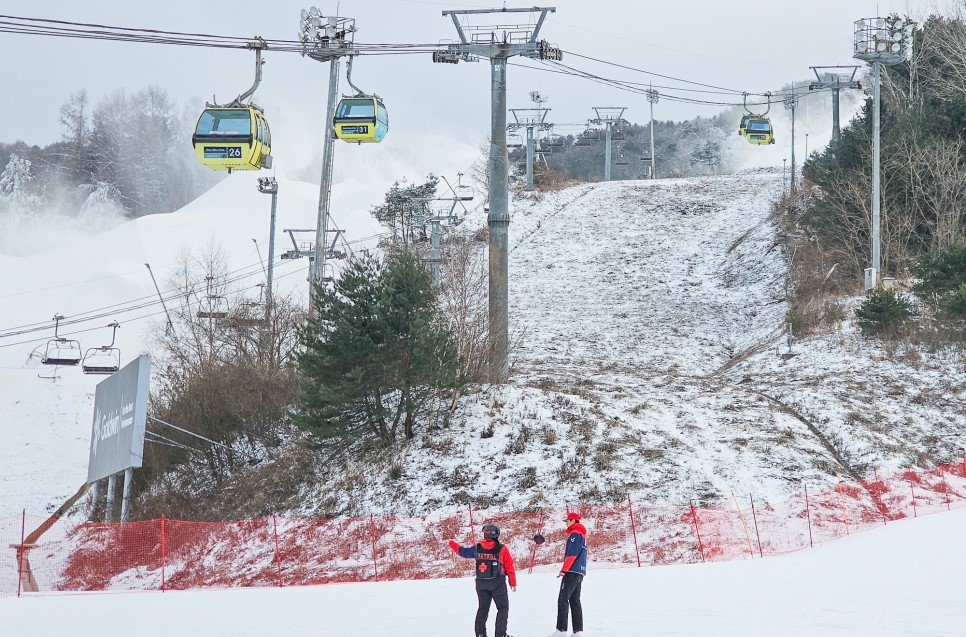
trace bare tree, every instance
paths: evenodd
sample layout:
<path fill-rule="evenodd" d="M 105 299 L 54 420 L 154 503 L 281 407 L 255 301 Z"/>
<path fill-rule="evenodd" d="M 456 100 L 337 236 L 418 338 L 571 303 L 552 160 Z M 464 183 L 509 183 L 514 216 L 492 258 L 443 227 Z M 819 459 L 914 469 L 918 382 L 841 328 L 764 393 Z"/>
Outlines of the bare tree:
<path fill-rule="evenodd" d="M 439 301 L 443 315 L 449 320 L 451 329 L 455 336 L 462 363 L 462 372 L 468 382 L 485 382 L 488 352 L 487 346 L 488 286 L 486 257 L 483 243 L 461 235 L 455 235 L 444 243 Z"/>

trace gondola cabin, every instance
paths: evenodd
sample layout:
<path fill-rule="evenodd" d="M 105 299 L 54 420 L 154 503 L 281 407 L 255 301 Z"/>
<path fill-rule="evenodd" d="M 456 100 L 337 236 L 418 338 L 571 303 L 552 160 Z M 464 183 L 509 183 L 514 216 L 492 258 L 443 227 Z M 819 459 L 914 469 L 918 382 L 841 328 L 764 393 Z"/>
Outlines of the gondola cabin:
<path fill-rule="evenodd" d="M 747 114 L 742 116 L 739 125 L 739 135 L 744 136 L 747 134 L 747 124 L 749 120 L 750 120 L 752 116 Z"/>
<path fill-rule="evenodd" d="M 745 136 L 748 142 L 752 144 L 759 145 L 774 144 L 775 142 L 772 125 L 768 118 L 752 117 L 747 121 Z"/>
<path fill-rule="evenodd" d="M 333 120 L 333 127 L 336 137 L 350 143 L 378 143 L 384 139 L 389 127 L 387 110 L 381 99 L 375 96 L 343 97 L 337 106 Z"/>
<path fill-rule="evenodd" d="M 272 167 L 270 129 L 262 111 L 254 106 L 243 107 L 210 107 L 205 109 L 198 120 L 192 141 L 199 162 L 212 170 L 255 170 Z"/>

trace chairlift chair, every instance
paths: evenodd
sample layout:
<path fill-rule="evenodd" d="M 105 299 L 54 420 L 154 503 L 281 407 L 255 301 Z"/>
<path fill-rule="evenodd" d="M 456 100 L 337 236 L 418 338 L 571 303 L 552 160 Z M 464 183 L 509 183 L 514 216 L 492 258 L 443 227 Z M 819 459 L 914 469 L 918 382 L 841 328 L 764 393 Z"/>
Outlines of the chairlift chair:
<path fill-rule="evenodd" d="M 58 314 L 53 317 L 55 324 L 55 335 L 53 339 L 48 340 L 46 345 L 44 355 L 41 360 L 41 364 L 56 366 L 75 366 L 79 364 L 82 359 L 82 350 L 79 341 L 60 337 L 58 332 L 59 328 L 59 323 L 64 317 Z"/>
<path fill-rule="evenodd" d="M 199 310 L 196 315 L 199 319 L 225 319 L 228 317 L 227 302 L 224 297 L 218 296 L 207 296 L 205 299 L 206 309 Z"/>
<path fill-rule="evenodd" d="M 259 283 L 260 293 L 258 300 L 245 301 L 241 303 L 237 311 L 232 314 L 231 318 L 232 322 L 241 327 L 262 327 L 265 323 L 265 303 L 264 299 L 265 283 Z"/>
<path fill-rule="evenodd" d="M 207 307 L 199 310 L 196 314 L 197 318 L 204 319 L 224 319 L 228 317 L 228 309 L 227 300 L 222 296 L 213 293 L 211 286 L 214 276 L 206 276 L 207 292 L 204 302 Z"/>
<path fill-rule="evenodd" d="M 112 339 L 111 343 L 105 346 L 90 348 L 86 351 L 82 363 L 82 369 L 85 374 L 112 374 L 116 372 L 120 369 L 120 361 L 121 353 L 119 348 L 115 347 L 116 331 L 120 326 L 117 322 L 113 322 L 107 326 L 113 328 Z"/>

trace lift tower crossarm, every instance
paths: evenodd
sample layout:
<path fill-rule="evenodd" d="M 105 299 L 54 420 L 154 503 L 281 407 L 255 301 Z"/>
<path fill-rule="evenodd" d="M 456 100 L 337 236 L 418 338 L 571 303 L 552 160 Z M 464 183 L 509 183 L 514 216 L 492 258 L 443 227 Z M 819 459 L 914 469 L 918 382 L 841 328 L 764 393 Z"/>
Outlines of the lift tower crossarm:
<path fill-rule="evenodd" d="M 531 7 L 524 8 L 480 9 L 443 11 L 442 15 L 452 19 L 460 40 L 460 44 L 452 44 L 444 51 L 438 51 L 434 61 L 471 61 L 482 56 L 491 59 L 507 58 L 517 56 L 543 59 L 562 60 L 562 54 L 560 49 L 537 39 L 547 14 L 556 11 L 556 7 Z M 501 13 L 536 13 L 541 13 L 531 31 L 520 30 L 526 28 L 519 25 L 494 25 L 469 27 L 460 23 L 461 16 Z M 497 31 L 502 31 L 502 40 L 496 38 Z"/>
<path fill-rule="evenodd" d="M 859 67 L 855 65 L 841 66 L 810 66 L 818 80 L 809 84 L 809 90 L 830 89 L 832 96 L 832 106 L 833 126 L 832 137 L 834 141 L 840 137 L 839 98 L 840 89 L 862 89 L 861 83 L 854 78 Z M 833 71 L 820 73 L 820 69 L 851 69 L 851 73 Z"/>

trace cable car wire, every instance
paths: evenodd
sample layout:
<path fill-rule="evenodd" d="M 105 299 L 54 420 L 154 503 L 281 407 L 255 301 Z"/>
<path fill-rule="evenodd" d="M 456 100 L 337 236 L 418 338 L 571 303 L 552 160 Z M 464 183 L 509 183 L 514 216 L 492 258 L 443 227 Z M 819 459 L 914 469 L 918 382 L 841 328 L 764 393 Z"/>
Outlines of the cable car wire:
<path fill-rule="evenodd" d="M 0 33 L 5 33 L 115 41 L 122 41 L 172 45 L 238 49 L 248 49 L 252 38 L 246 37 L 129 27 L 7 15 L 0 15 Z M 565 50 L 567 55 L 701 88 L 697 89 L 666 86 L 663 90 L 713 93 L 720 94 L 765 96 L 765 94 L 714 85 L 660 73 Z M 384 55 L 417 54 L 439 51 L 444 45 L 436 43 L 354 43 L 353 48 L 358 55 Z M 305 44 L 298 40 L 274 39 L 264 39 L 271 51 L 305 54 Z M 696 100 L 688 101 L 683 98 L 662 93 L 662 97 L 675 101 L 711 106 L 724 105 L 731 107 L 732 103 Z M 793 91 L 775 91 L 771 94 L 776 97 Z M 577 73 L 590 77 L 595 75 L 567 67 Z"/>

